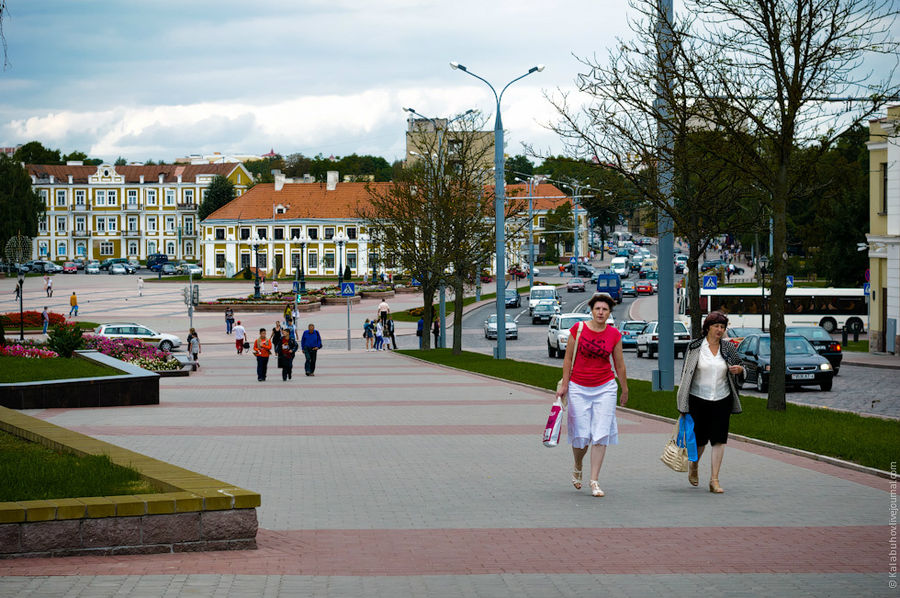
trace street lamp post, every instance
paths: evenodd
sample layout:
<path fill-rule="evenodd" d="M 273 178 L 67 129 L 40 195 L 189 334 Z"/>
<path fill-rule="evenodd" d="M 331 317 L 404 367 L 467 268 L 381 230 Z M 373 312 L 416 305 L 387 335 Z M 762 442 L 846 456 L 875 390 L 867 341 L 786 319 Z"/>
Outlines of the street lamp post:
<path fill-rule="evenodd" d="M 575 263 L 572 271 L 574 276 L 578 276 L 580 270 L 578 260 L 579 255 L 578 248 L 578 231 L 579 227 L 578 210 L 578 203 L 580 198 L 579 193 L 580 189 L 584 187 L 584 185 L 575 181 L 571 183 L 560 183 L 563 185 L 573 190 L 573 197 L 574 231 L 573 255 L 575 259 Z"/>
<path fill-rule="evenodd" d="M 24 341 L 24 331 L 23 308 L 24 283 L 25 277 L 23 272 L 19 269 L 18 274 L 18 290 L 20 313 L 20 341 Z M 19 265 L 17 262 L 16 267 L 19 268 Z"/>
<path fill-rule="evenodd" d="M 295 272 L 297 290 L 295 292 L 301 295 L 301 296 L 306 293 L 304 268 L 305 258 L 304 252 L 308 239 L 302 232 L 294 241 L 300 246 L 301 251 L 301 255 L 298 267 Z"/>
<path fill-rule="evenodd" d="M 518 178 L 526 184 L 528 200 L 528 207 L 529 221 L 528 225 L 529 245 L 529 288 L 534 287 L 534 280 L 533 273 L 534 269 L 533 218 L 533 205 L 534 187 L 537 182 L 533 176 L 526 179 Z"/>
<path fill-rule="evenodd" d="M 343 270 L 342 253 L 342 249 L 344 245 L 347 240 L 343 233 L 338 233 L 334 236 L 333 240 L 337 247 L 338 255 L 338 283 L 339 289 L 343 282 Z"/>
<path fill-rule="evenodd" d="M 497 282 L 496 305 L 498 328 L 505 323 L 505 295 L 501 290 L 500 281 L 505 279 L 505 229 L 504 206 L 505 201 L 504 172 L 503 132 L 501 114 L 501 102 L 503 94 L 508 87 L 517 81 L 533 73 L 543 71 L 544 65 L 533 66 L 524 74 L 512 80 L 504 86 L 499 94 L 487 80 L 470 71 L 463 65 L 452 61 L 450 65 L 453 70 L 460 70 L 486 84 L 495 96 L 496 108 L 494 132 L 495 158 L 495 230 L 496 246 L 495 253 Z M 495 359 L 506 359 L 506 341 L 505 334 L 497 334 L 498 340 Z"/>
<path fill-rule="evenodd" d="M 260 289 L 259 266 L 259 245 L 261 244 L 261 240 L 257 237 L 251 240 L 251 246 L 254 252 L 255 258 L 255 271 L 254 294 L 254 299 L 261 299 Z"/>

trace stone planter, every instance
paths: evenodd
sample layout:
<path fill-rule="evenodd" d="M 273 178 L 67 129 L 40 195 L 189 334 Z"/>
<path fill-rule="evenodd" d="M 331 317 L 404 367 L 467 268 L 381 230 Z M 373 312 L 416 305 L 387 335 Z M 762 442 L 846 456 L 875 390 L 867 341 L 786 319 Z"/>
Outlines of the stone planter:
<path fill-rule="evenodd" d="M 333 297 L 327 296 L 322 298 L 322 303 L 328 305 L 346 305 L 348 297 Z M 360 296 L 353 296 L 349 298 L 351 304 L 358 304 L 361 300 Z"/>
<path fill-rule="evenodd" d="M 225 308 L 229 307 L 236 312 L 283 312 L 287 302 L 281 302 L 279 303 L 267 303 L 255 304 L 233 303 L 205 304 L 198 305 L 194 310 L 201 312 L 219 312 L 224 313 Z M 296 305 L 299 312 L 319 311 L 322 305 L 317 301 L 313 302 Z"/>
<path fill-rule="evenodd" d="M 395 287 L 393 292 L 396 294 L 414 294 L 420 292 L 422 288 L 418 287 L 409 286 L 407 287 Z"/>
<path fill-rule="evenodd" d="M 387 298 L 395 297 L 395 293 L 392 289 L 387 291 L 361 291 L 360 294 L 363 298 L 376 298 L 380 299 Z"/>

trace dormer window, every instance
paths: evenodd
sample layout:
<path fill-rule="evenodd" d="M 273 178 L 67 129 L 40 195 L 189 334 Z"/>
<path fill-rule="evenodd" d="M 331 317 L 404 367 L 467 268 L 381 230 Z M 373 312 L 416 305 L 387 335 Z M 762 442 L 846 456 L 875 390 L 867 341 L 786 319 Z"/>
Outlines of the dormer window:
<path fill-rule="evenodd" d="M 280 204 L 275 207 L 275 214 L 284 214 L 286 210 L 284 206 Z"/>

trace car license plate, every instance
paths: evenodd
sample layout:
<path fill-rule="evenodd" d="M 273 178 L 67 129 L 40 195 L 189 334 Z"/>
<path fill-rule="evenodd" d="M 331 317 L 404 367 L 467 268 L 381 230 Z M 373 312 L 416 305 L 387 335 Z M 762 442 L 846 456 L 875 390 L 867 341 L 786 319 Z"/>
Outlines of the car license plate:
<path fill-rule="evenodd" d="M 815 375 L 811 373 L 806 373 L 802 374 L 794 374 L 791 376 L 792 380 L 811 380 L 815 378 Z"/>

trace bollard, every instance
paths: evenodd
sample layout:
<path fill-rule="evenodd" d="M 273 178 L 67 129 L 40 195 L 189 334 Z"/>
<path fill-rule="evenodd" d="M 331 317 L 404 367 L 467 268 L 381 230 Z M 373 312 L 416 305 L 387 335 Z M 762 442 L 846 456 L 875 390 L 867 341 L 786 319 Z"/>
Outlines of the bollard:
<path fill-rule="evenodd" d="M 846 346 L 848 342 L 848 332 L 846 326 L 845 326 L 843 327 L 842 328 L 842 346 Z"/>
<path fill-rule="evenodd" d="M 859 336 L 860 332 L 859 332 L 858 328 L 854 328 L 853 337 L 853 342 L 855 342 L 855 343 L 859 341 Z"/>

